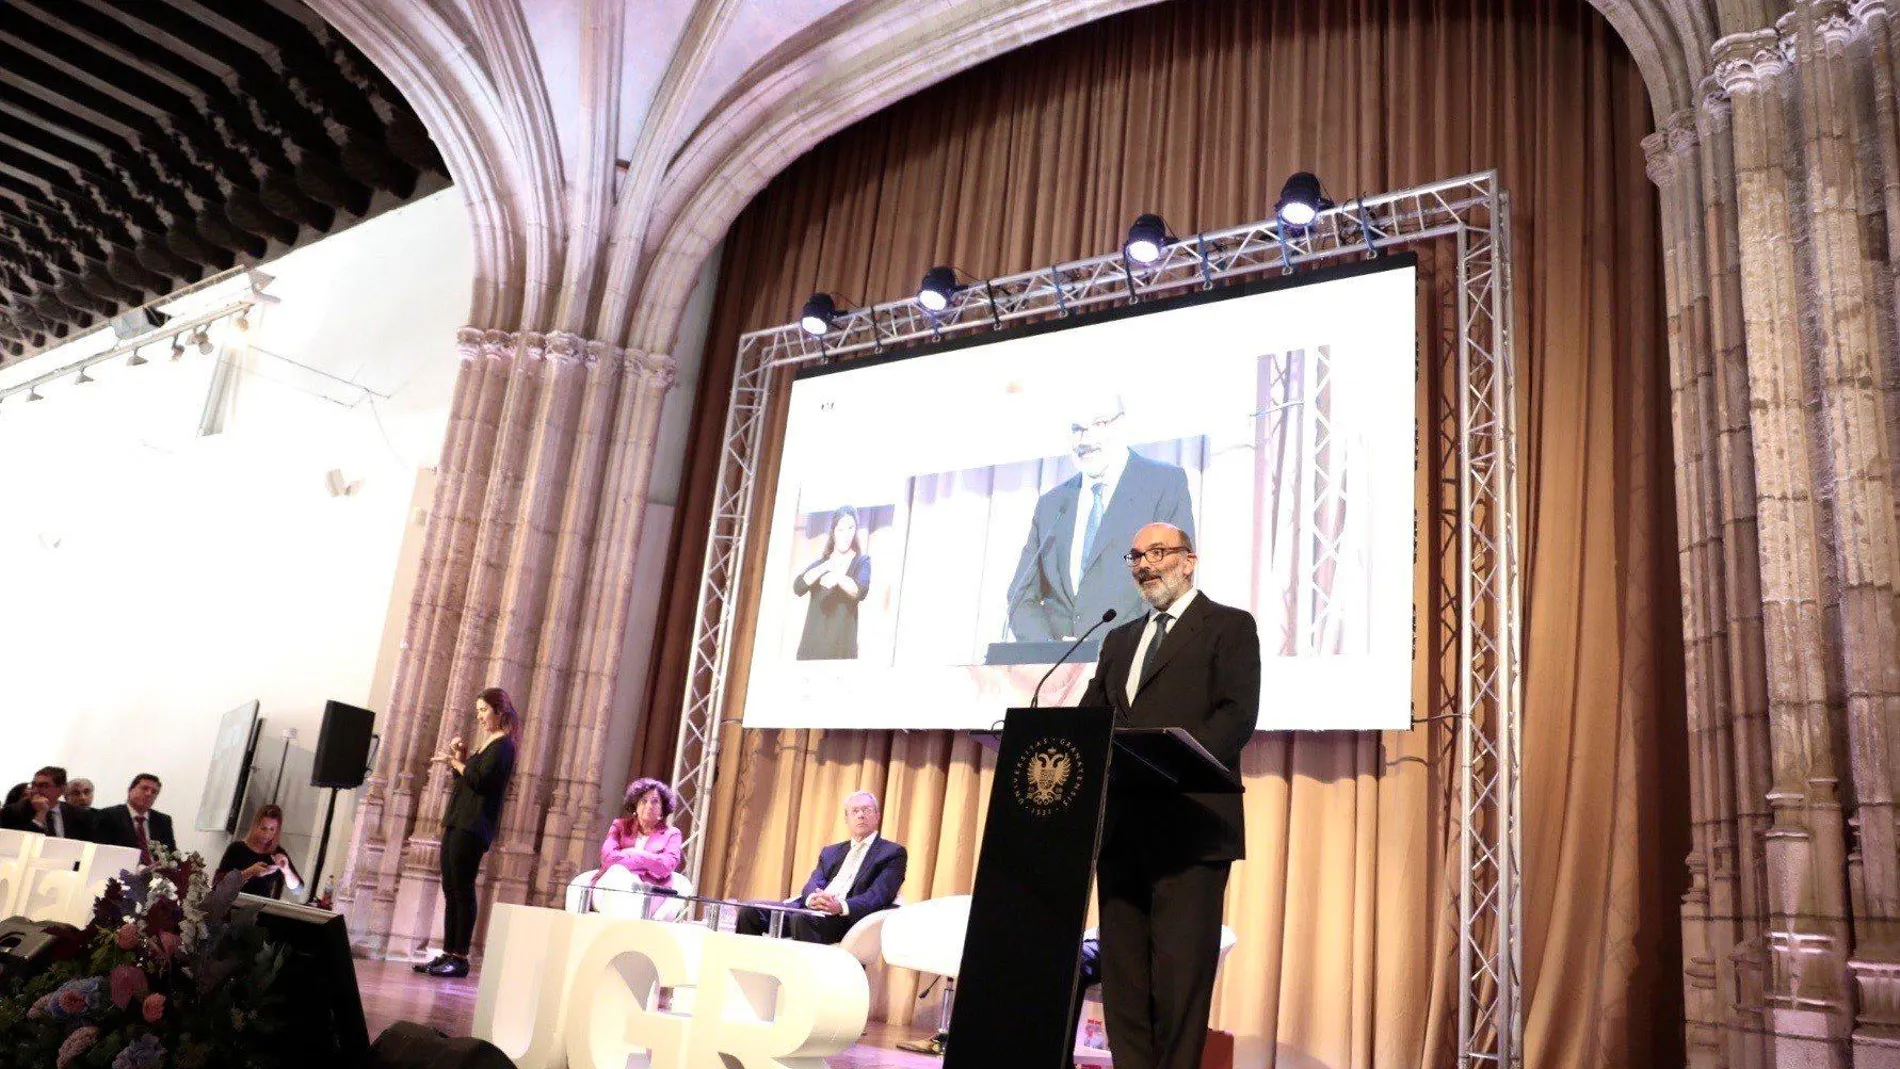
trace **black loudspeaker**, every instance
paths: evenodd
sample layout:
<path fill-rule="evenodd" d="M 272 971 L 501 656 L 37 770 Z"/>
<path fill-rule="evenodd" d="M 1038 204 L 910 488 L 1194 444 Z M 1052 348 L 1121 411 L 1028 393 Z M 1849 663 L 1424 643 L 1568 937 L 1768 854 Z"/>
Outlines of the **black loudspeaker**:
<path fill-rule="evenodd" d="M 381 1033 L 371 1048 L 369 1063 L 370 1069 L 515 1069 L 515 1063 L 498 1048 L 488 1042 L 473 1038 L 449 1038 L 433 1028 L 418 1023 L 403 1021 L 391 1025 Z"/>
<path fill-rule="evenodd" d="M 328 701 L 325 707 L 312 770 L 312 786 L 320 788 L 354 789 L 362 784 L 366 774 L 375 716 L 371 711 L 336 701 Z"/>
<path fill-rule="evenodd" d="M 34 921 L 21 915 L 0 921 L 0 979 L 13 980 L 30 978 L 52 963 L 54 951 L 62 933 L 77 935 L 77 930 L 61 923 Z"/>
<path fill-rule="evenodd" d="M 286 1007 L 287 1024 L 272 1042 L 285 1069 L 323 1069 L 365 1065 L 369 1056 L 368 1033 L 344 918 L 338 913 L 242 893 L 233 907 L 234 912 L 254 912 L 257 925 L 289 953 L 277 982 Z"/>

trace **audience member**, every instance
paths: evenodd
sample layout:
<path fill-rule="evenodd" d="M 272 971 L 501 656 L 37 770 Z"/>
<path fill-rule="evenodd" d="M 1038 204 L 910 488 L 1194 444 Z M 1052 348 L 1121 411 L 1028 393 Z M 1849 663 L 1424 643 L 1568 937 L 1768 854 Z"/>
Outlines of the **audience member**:
<path fill-rule="evenodd" d="M 0 804 L 0 808 L 13 806 L 23 798 L 30 787 L 29 783 L 22 782 L 13 786 L 7 793 L 4 803 Z"/>
<path fill-rule="evenodd" d="M 157 775 L 141 772 L 129 784 L 126 803 L 99 810 L 94 819 L 96 842 L 134 848 L 140 850 L 141 864 L 152 864 L 151 844 L 162 844 L 170 851 L 176 852 L 171 816 L 152 809 L 163 787 Z"/>
<path fill-rule="evenodd" d="M 867 792 L 855 792 L 845 800 L 845 815 L 850 838 L 823 848 L 816 868 L 797 897 L 783 903 L 817 911 L 823 916 L 796 914 L 788 917 L 784 929 L 792 938 L 807 942 L 837 944 L 859 918 L 894 905 L 907 871 L 906 847 L 878 836 L 882 813 L 877 797 Z M 740 909 L 737 928 L 740 935 L 761 935 L 769 930 L 769 910 L 750 904 Z"/>
<path fill-rule="evenodd" d="M 279 898 L 286 888 L 293 892 L 300 890 L 304 884 L 286 851 L 279 844 L 283 815 L 279 806 L 268 804 L 260 807 L 255 814 L 247 836 L 228 845 L 217 867 L 213 880 L 214 887 L 232 872 L 241 871 L 245 879 L 241 892 L 270 898 Z"/>
<path fill-rule="evenodd" d="M 0 812 L 0 827 L 37 833 L 59 838 L 90 839 L 94 837 L 89 811 L 74 808 L 61 799 L 68 781 L 65 768 L 48 766 L 36 772 L 26 793 L 17 801 Z"/>
<path fill-rule="evenodd" d="M 73 808 L 83 810 L 91 810 L 95 792 L 93 783 L 90 779 L 78 778 L 70 780 L 65 791 L 64 800 Z"/>

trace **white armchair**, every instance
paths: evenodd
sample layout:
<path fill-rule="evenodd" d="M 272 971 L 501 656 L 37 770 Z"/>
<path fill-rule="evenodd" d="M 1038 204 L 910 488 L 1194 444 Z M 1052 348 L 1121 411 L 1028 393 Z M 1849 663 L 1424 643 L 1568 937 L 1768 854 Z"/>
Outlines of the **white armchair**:
<path fill-rule="evenodd" d="M 967 894 L 928 900 L 888 911 L 881 932 L 881 954 L 887 964 L 941 977 L 938 1030 L 935 1035 L 923 1042 L 900 1044 L 901 1049 L 941 1055 L 953 1006 L 955 982 L 960 968 L 968 925 L 971 898 Z"/>
<path fill-rule="evenodd" d="M 603 872 L 597 869 L 581 873 L 567 886 L 565 911 L 572 913 L 594 912 L 619 919 L 648 919 L 660 921 L 676 921 L 685 915 L 687 904 L 683 897 L 694 894 L 693 883 L 679 872 L 674 872 L 668 884 L 669 895 L 651 893 L 650 886 L 624 867 L 613 866 Z"/>

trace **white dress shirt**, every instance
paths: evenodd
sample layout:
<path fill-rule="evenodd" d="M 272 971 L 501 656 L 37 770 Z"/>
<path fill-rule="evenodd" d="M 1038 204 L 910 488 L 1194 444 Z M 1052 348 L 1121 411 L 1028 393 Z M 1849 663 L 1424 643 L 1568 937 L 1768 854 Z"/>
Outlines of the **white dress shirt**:
<path fill-rule="evenodd" d="M 1093 503 L 1093 486 L 1102 486 L 1102 508 L 1104 517 L 1116 488 L 1126 468 L 1129 454 L 1126 448 L 1118 448 L 1114 457 L 1100 479 L 1092 479 L 1084 473 L 1081 478 L 1068 563 L 1072 590 L 1079 590 L 1081 575 L 1086 563 L 1083 559 L 1083 545 L 1086 533 L 1088 517 Z"/>
<path fill-rule="evenodd" d="M 1140 635 L 1125 684 L 1125 694 L 1128 702 L 1132 707 L 1141 680 L 1149 644 L 1156 628 L 1155 619 L 1160 612 L 1165 612 L 1170 616 L 1169 631 L 1179 626 L 1181 617 L 1197 596 L 1197 590 L 1191 587 L 1165 609 L 1151 611 Z"/>
<path fill-rule="evenodd" d="M 860 871 L 871 845 L 878 837 L 875 831 L 861 840 L 853 840 L 838 871 L 821 892 L 835 897 L 841 905 L 841 915 L 848 914 L 849 907 L 846 898 Z"/>

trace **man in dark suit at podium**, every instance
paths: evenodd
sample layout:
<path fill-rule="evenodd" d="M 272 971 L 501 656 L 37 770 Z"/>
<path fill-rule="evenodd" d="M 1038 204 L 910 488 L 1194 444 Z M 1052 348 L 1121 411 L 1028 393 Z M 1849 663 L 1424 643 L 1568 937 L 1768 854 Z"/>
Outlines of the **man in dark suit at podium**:
<path fill-rule="evenodd" d="M 820 912 L 824 916 L 790 915 L 782 931 L 796 940 L 836 945 L 862 916 L 893 906 L 907 872 L 907 852 L 904 846 L 880 837 L 881 807 L 876 795 L 859 791 L 846 798 L 845 809 L 849 839 L 822 848 L 817 866 L 799 894 L 783 902 Z M 736 929 L 739 935 L 761 935 L 769 932 L 769 911 L 750 904 L 740 909 Z"/>
<path fill-rule="evenodd" d="M 1078 473 L 1040 496 L 1009 590 L 1009 631 L 1017 642 L 1074 639 L 1112 607 L 1122 619 L 1143 611 L 1140 593 L 1129 585 L 1118 556 L 1138 528 L 1152 522 L 1169 522 L 1192 535 L 1191 504 L 1186 473 L 1178 466 L 1148 459 L 1128 449 L 1123 403 L 1113 394 L 1079 404 L 1069 433 Z"/>
<path fill-rule="evenodd" d="M 1204 1045 L 1218 956 L 1223 899 L 1231 862 L 1244 857 L 1242 795 L 1189 793 L 1124 798 L 1110 789 L 1097 868 L 1104 1018 L 1116 1069 L 1198 1069 Z M 1138 531 L 1125 558 L 1143 600 L 1153 610 L 1113 630 L 1104 638 L 1097 667 L 1080 705 L 1111 708 L 1120 727 L 1185 727 L 1210 754 L 1238 774 L 1241 751 L 1256 729 L 1260 684 L 1260 654 L 1256 623 L 1247 611 L 1215 603 L 1192 586 L 1197 559 L 1188 533 L 1168 523 L 1153 523 Z"/>

